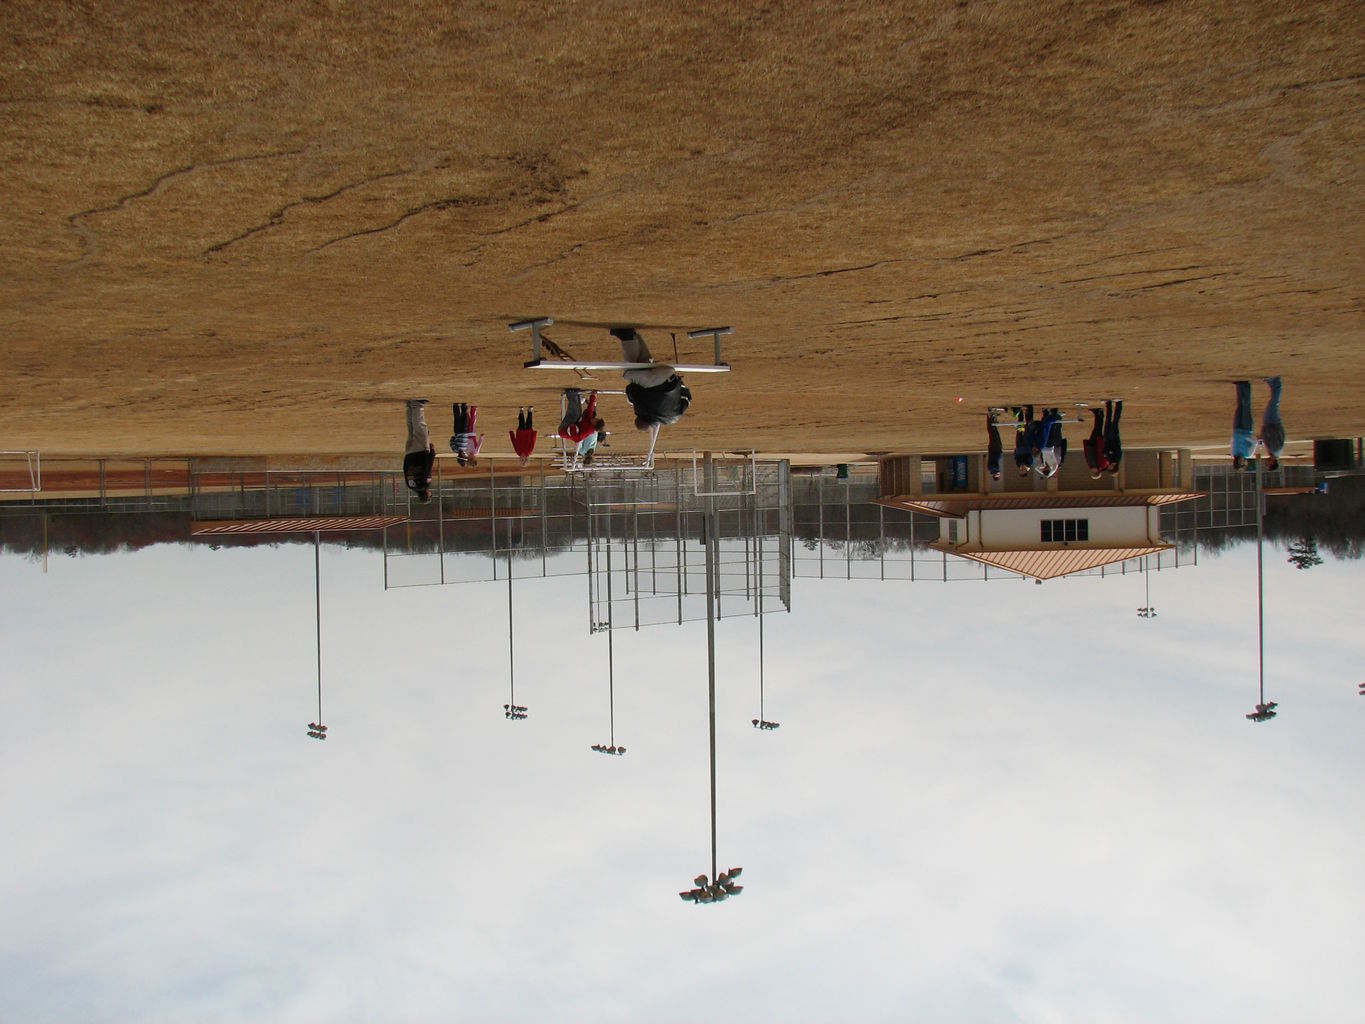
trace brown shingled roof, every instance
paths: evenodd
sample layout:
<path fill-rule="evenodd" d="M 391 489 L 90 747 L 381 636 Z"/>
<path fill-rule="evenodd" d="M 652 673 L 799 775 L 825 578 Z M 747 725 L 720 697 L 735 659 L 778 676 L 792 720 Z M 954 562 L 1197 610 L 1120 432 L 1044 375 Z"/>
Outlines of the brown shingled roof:
<path fill-rule="evenodd" d="M 931 545 L 933 549 L 957 555 L 1039 580 L 1055 578 L 1113 563 L 1120 562 L 1171 549 L 1172 545 L 1166 544 L 1138 547 L 1084 547 L 1076 545 L 1064 546 L 1054 545 L 1037 549 L 981 552 L 961 550 L 951 544 L 939 542 Z"/>
<path fill-rule="evenodd" d="M 314 532 L 355 531 L 381 529 L 406 522 L 408 517 L 396 516 L 369 515 L 365 516 L 339 516 L 283 517 L 264 519 L 224 520 L 194 522 L 191 526 L 191 536 L 197 536 Z"/>
<path fill-rule="evenodd" d="M 884 506 L 941 517 L 960 518 L 973 510 L 1063 509 L 1111 507 L 1156 506 L 1192 500 L 1201 496 L 1203 492 L 1139 492 L 1105 493 L 1084 492 L 1074 493 L 1032 493 L 896 495 L 875 499 L 876 503 Z"/>

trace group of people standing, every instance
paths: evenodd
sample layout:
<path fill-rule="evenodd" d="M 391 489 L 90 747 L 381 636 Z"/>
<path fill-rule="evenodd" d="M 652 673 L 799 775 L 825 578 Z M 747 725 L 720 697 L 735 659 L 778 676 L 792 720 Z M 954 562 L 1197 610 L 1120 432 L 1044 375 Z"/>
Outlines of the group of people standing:
<path fill-rule="evenodd" d="M 655 362 L 642 336 L 634 327 L 612 328 L 609 333 L 621 343 L 623 362 L 649 365 L 633 367 L 622 371 L 627 383 L 625 394 L 632 407 L 636 429 L 646 431 L 677 422 L 691 405 L 691 393 L 673 366 Z M 430 501 L 430 486 L 436 451 L 430 440 L 425 416 L 426 398 L 406 401 L 407 440 L 403 468 L 406 485 L 422 502 Z M 596 447 L 607 440 L 606 421 L 596 414 L 597 393 L 567 388 L 564 393 L 565 413 L 558 427 L 559 436 L 576 445 L 575 455 L 589 462 Z M 453 424 L 450 447 L 461 467 L 475 465 L 485 437 L 476 430 L 478 406 L 458 402 L 452 406 Z M 537 435 L 533 425 L 534 407 L 521 407 L 516 428 L 508 435 L 522 466 L 526 465 L 535 447 Z"/>
<path fill-rule="evenodd" d="M 1268 401 L 1263 413 L 1259 433 L 1253 433 L 1253 417 L 1251 405 L 1252 387 L 1248 380 L 1235 381 L 1236 401 L 1232 431 L 1231 448 L 1234 468 L 1244 469 L 1262 446 L 1265 450 L 1267 469 L 1277 470 L 1286 439 L 1279 408 L 1283 382 L 1279 376 L 1262 378 L 1268 389 Z"/>
<path fill-rule="evenodd" d="M 614 328 L 609 332 L 620 341 L 624 362 L 651 364 L 622 371 L 637 430 L 648 430 L 677 422 L 690 407 L 691 393 L 670 364 L 656 364 L 643 338 L 635 328 Z M 1250 381 L 1235 381 L 1236 400 L 1231 445 L 1234 467 L 1244 469 L 1263 447 L 1269 470 L 1277 469 L 1286 437 L 1279 409 L 1282 387 L 1280 376 L 1262 378 L 1270 392 L 1258 432 L 1254 431 Z M 1033 405 L 1011 407 L 1015 437 L 1013 458 L 1020 477 L 1035 471 L 1047 479 L 1055 475 L 1064 463 L 1068 449 L 1059 408 L 1044 408 L 1041 418 L 1035 419 Z M 1123 457 L 1120 429 L 1123 401 L 1106 399 L 1103 410 L 1091 408 L 1092 431 L 1083 443 L 1084 458 L 1093 478 L 1118 473 Z M 608 436 L 605 420 L 596 414 L 597 392 L 565 389 L 565 413 L 558 427 L 558 435 L 576 446 L 575 455 L 587 461 Z M 430 443 L 425 418 L 426 398 L 406 402 L 408 436 L 403 467 L 407 485 L 421 501 L 428 501 L 436 448 Z M 478 407 L 461 402 L 453 405 L 453 429 L 449 445 L 460 465 L 475 465 L 484 439 L 476 430 Z M 535 449 L 534 407 L 521 407 L 516 428 L 508 434 L 523 467 Z M 1004 448 L 996 418 L 1006 410 L 1000 406 L 987 411 L 988 445 L 987 469 L 992 479 L 1001 479 Z"/>
<path fill-rule="evenodd" d="M 1277 470 L 1287 437 L 1280 414 L 1282 379 L 1278 376 L 1262 378 L 1268 389 L 1268 397 L 1258 432 L 1255 428 L 1252 407 L 1252 385 L 1247 379 L 1234 382 L 1236 400 L 1232 430 L 1231 451 L 1235 468 L 1243 469 L 1264 449 L 1268 470 Z M 1044 409 L 1041 419 L 1035 420 L 1033 406 L 1016 407 L 1012 409 L 1015 430 L 1014 461 L 1021 477 L 1035 470 L 1045 477 L 1054 476 L 1066 457 L 1067 443 L 1062 434 L 1062 418 L 1057 408 Z M 1083 444 L 1084 457 L 1094 479 L 1106 472 L 1117 475 L 1123 456 L 1120 428 L 1122 400 L 1105 400 L 1103 412 L 1097 407 L 1089 410 L 1093 418 L 1092 431 Z M 1003 447 L 996 417 L 1006 411 L 998 406 L 987 412 L 988 444 L 988 471 L 993 479 L 1001 479 Z"/>
<path fill-rule="evenodd" d="M 407 438 L 403 468 L 406 485 L 423 503 L 430 499 L 430 482 L 436 454 L 435 446 L 430 441 L 425 409 L 430 402 L 426 399 L 410 399 L 405 402 Z M 452 407 L 453 428 L 449 443 L 450 449 L 461 466 L 477 465 L 477 456 L 482 448 L 484 435 L 476 433 L 478 407 L 463 403 L 454 403 Z"/>
<path fill-rule="evenodd" d="M 1058 408 L 1044 408 L 1041 419 L 1035 419 L 1033 405 L 1012 407 L 1015 440 L 1013 458 L 1020 477 L 1035 471 L 1047 479 L 1058 472 L 1066 457 L 1069 445 L 1063 434 L 1063 418 Z M 1117 474 L 1123 453 L 1119 427 L 1123 401 L 1106 400 L 1104 411 L 1092 409 L 1094 423 L 1091 435 L 1083 444 L 1084 455 L 1093 479 L 1106 472 Z M 999 480 L 1002 474 L 1003 446 L 995 415 L 1005 412 L 1004 408 L 993 408 L 987 412 L 988 442 L 987 467 L 992 479 Z"/>

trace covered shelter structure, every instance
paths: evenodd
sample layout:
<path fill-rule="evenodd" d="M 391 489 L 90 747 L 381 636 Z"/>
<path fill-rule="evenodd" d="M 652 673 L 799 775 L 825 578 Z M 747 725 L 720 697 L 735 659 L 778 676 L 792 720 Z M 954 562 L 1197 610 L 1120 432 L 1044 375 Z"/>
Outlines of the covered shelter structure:
<path fill-rule="evenodd" d="M 1121 478 L 1107 476 L 1097 480 L 1078 474 L 1070 475 L 1063 490 L 1051 479 L 1036 489 L 988 489 L 992 481 L 978 474 L 976 488 L 953 472 L 952 461 L 963 457 L 892 456 L 881 459 L 878 505 L 936 517 L 939 521 L 939 538 L 929 545 L 932 549 L 1042 581 L 1160 553 L 1174 547 L 1161 535 L 1161 507 L 1197 499 L 1201 493 L 1182 485 L 1188 478 L 1188 461 L 1176 471 L 1160 472 L 1172 463 L 1160 452 L 1138 452 L 1136 462 L 1150 462 L 1156 472 L 1138 488 L 1125 488 Z M 939 490 L 935 484 L 942 479 L 967 483 L 952 489 Z"/>

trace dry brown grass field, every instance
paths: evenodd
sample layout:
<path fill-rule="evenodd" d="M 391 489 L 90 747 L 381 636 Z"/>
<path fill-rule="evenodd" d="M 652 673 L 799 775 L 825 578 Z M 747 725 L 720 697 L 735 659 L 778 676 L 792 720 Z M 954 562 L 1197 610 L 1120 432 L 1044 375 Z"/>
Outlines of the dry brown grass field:
<path fill-rule="evenodd" d="M 1290 438 L 1361 433 L 1365 320 L 1365 8 L 1358 2 L 1199 2 L 621 3 L 249 4 L 6 4 L 0 7 L 0 388 L 0 447 L 62 452 L 334 452 L 400 448 L 403 397 L 477 401 L 492 450 L 509 450 L 505 430 L 520 403 L 555 410 L 557 377 L 522 370 L 528 347 L 505 324 L 535 314 L 557 318 L 551 337 L 580 356 L 617 358 L 601 324 L 638 323 L 660 353 L 672 332 L 729 323 L 731 376 L 692 379 L 694 410 L 668 433 L 668 444 L 813 451 L 908 449 L 979 443 L 985 405 L 1126 398 L 1126 443 L 1225 442 L 1234 376 L 1282 372 Z M 623 399 L 608 399 L 608 421 L 625 427 Z"/>

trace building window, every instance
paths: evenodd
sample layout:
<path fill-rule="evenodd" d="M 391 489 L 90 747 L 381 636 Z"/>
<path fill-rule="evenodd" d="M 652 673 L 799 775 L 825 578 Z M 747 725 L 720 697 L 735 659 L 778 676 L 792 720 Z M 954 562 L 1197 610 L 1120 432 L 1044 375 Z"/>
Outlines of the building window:
<path fill-rule="evenodd" d="M 1088 519 L 1056 519 L 1056 520 L 1041 520 L 1041 541 L 1045 543 L 1062 543 L 1079 541 L 1083 542 L 1088 541 Z"/>

